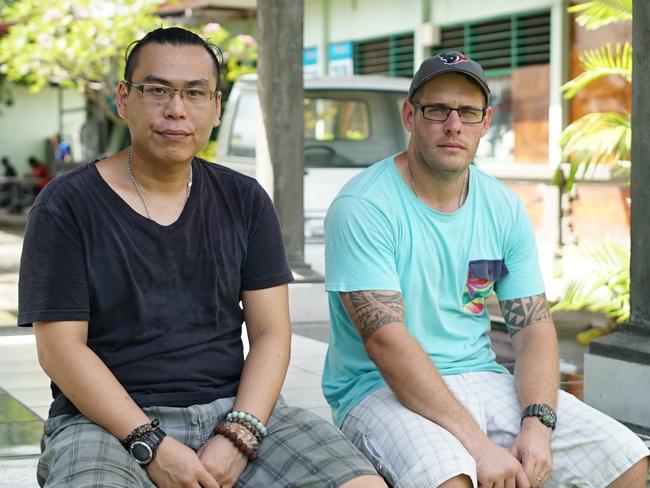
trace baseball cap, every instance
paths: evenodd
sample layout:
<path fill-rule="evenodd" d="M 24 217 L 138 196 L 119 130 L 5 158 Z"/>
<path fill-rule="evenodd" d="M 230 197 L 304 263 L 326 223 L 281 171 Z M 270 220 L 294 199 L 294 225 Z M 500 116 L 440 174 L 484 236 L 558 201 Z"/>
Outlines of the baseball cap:
<path fill-rule="evenodd" d="M 465 74 L 472 78 L 479 86 L 488 100 L 490 92 L 483 69 L 477 62 L 470 59 L 462 53 L 458 51 L 451 51 L 435 55 L 423 61 L 418 70 L 415 74 L 411 83 L 408 95 L 409 100 L 411 99 L 416 90 L 428 81 L 436 76 L 446 73 L 453 73 L 453 72 Z"/>

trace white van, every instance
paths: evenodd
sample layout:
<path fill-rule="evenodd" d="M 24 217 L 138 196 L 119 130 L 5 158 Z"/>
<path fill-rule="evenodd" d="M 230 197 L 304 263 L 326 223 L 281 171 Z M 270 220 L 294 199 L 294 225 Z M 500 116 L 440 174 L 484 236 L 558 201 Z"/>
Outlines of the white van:
<path fill-rule="evenodd" d="M 400 110 L 407 95 L 410 79 L 373 76 L 353 76 L 349 77 L 324 77 L 304 78 L 304 171 L 305 236 L 308 241 L 320 241 L 323 236 L 323 219 L 330 204 L 345 182 L 364 168 L 379 160 L 396 153 L 405 147 L 408 135 L 401 123 Z M 271 195 L 273 187 L 272 169 L 262 162 L 269 159 L 255 157 L 267 149 L 257 88 L 257 77 L 253 75 L 243 77 L 234 85 L 227 103 L 219 132 L 217 159 L 219 163 L 256 178 Z"/>

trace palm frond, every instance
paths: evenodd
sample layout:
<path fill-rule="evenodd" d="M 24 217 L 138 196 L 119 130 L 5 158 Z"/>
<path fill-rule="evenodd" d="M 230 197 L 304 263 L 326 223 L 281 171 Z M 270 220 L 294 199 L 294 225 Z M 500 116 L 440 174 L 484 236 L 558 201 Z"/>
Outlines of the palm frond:
<path fill-rule="evenodd" d="M 569 13 L 578 13 L 576 20 L 577 23 L 589 30 L 597 29 L 610 23 L 628 21 L 632 20 L 632 0 L 595 0 L 581 3 L 568 8 Z"/>
<path fill-rule="evenodd" d="M 584 71 L 576 77 L 562 86 L 561 88 L 565 93 L 565 98 L 569 99 L 574 97 L 578 92 L 597 79 L 607 76 L 621 76 L 627 81 L 631 83 L 632 79 L 632 72 L 633 54 L 632 47 L 628 41 L 623 44 L 617 43 L 614 50 L 609 42 L 604 46 L 600 48 L 585 51 L 583 55 L 580 59 L 581 65 Z"/>
<path fill-rule="evenodd" d="M 562 160 L 570 164 L 569 174 L 567 178 L 566 187 L 569 191 L 581 167 L 583 177 L 592 165 L 616 163 L 620 160 L 629 159 L 631 148 L 631 123 L 630 116 L 612 112 L 605 113 L 590 113 L 577 120 L 564 129 L 560 138 L 560 144 L 562 152 Z"/>
<path fill-rule="evenodd" d="M 565 262 L 580 263 L 585 271 L 567 278 L 562 299 L 552 307 L 551 311 L 566 310 L 580 310 L 584 309 L 602 312 L 619 323 L 628 322 L 630 311 L 629 305 L 630 283 L 630 252 L 609 238 L 593 248 L 585 250 L 576 249 L 572 255 L 565 256 Z"/>

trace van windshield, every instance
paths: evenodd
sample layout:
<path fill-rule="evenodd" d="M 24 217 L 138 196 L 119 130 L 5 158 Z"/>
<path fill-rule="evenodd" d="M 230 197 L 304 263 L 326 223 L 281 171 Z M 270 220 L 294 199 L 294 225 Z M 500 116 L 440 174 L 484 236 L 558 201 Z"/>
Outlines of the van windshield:
<path fill-rule="evenodd" d="M 304 110 L 304 157 L 305 167 L 365 167 L 403 149 L 406 143 L 406 133 L 401 123 L 400 112 L 406 93 L 372 90 L 329 90 L 306 90 L 303 102 Z M 239 98 L 229 143 L 229 154 L 235 156 L 254 157 L 258 129 L 253 109 L 258 102 L 253 92 Z"/>

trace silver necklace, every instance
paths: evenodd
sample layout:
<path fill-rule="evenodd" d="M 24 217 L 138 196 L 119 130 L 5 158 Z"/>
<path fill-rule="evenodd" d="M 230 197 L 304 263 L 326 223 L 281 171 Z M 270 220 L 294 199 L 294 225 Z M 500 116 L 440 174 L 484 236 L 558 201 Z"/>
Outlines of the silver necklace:
<path fill-rule="evenodd" d="M 133 174 L 132 169 L 132 164 L 131 160 L 132 152 L 132 148 L 133 147 L 129 146 L 127 154 L 127 163 L 128 173 L 131 181 L 135 189 L 138 194 L 143 206 L 148 219 L 152 220 L 142 191 L 136 181 Z M 192 185 L 193 177 L 193 173 L 191 163 L 190 165 L 188 177 L 186 196 L 186 202 L 189 198 L 190 194 Z"/>
<path fill-rule="evenodd" d="M 467 168 L 465 176 L 464 181 L 462 186 L 458 203 L 456 210 L 460 208 L 464 201 L 467 184 L 469 171 L 469 168 Z M 407 169 L 409 176 L 412 190 L 415 196 L 420 200 L 421 200 L 417 192 L 410 166 L 408 156 L 406 156 L 406 163 Z"/>

